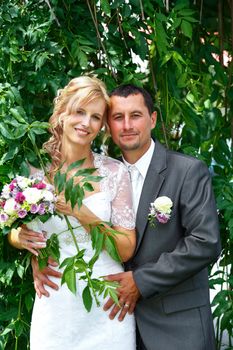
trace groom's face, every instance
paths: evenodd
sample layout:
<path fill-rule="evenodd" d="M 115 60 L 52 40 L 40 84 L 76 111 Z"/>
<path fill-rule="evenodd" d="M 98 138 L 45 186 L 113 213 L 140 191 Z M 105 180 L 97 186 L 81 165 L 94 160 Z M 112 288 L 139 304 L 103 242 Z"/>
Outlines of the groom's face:
<path fill-rule="evenodd" d="M 127 97 L 111 96 L 111 107 L 108 114 L 108 122 L 113 140 L 121 149 L 124 156 L 133 152 L 134 156 L 138 159 L 146 152 L 150 145 L 151 139 L 151 129 L 155 128 L 156 120 L 156 114 L 155 112 L 150 115 L 149 111 L 145 104 L 143 96 L 140 93 L 135 95 L 130 95 Z"/>

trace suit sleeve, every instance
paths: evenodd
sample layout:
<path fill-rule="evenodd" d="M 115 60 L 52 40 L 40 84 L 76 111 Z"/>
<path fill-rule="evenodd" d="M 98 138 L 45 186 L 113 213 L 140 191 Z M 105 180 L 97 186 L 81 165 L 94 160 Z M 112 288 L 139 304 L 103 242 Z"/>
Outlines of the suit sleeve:
<path fill-rule="evenodd" d="M 156 262 L 150 262 L 140 266 L 133 272 L 135 281 L 141 293 L 142 297 L 147 298 L 167 292 L 170 289 L 198 272 L 217 259 L 220 253 L 220 244 L 218 220 L 209 171 L 205 164 L 199 161 L 194 161 L 186 173 L 180 195 L 181 228 L 185 234 L 182 233 L 180 239 L 172 252 L 163 252 Z"/>

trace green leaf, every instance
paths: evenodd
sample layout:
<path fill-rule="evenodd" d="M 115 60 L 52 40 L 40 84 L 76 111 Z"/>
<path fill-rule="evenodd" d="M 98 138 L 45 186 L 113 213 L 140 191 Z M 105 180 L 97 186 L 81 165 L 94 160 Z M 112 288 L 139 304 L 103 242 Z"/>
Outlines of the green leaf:
<path fill-rule="evenodd" d="M 110 5 L 108 0 L 100 0 L 101 7 L 103 11 L 106 15 L 110 17 L 111 15 L 111 10 Z"/>
<path fill-rule="evenodd" d="M 67 203 L 70 199 L 72 191 L 73 185 L 73 178 L 71 178 L 66 182 L 65 187 L 65 199 Z"/>
<path fill-rule="evenodd" d="M 90 312 L 92 305 L 92 297 L 91 295 L 89 286 L 86 286 L 83 291 L 82 296 L 83 302 L 85 307 L 88 312 Z"/>
<path fill-rule="evenodd" d="M 69 258 L 65 258 L 62 262 L 59 267 L 62 268 L 66 266 L 70 266 L 69 267 L 73 265 L 74 263 L 75 257 L 67 257 Z"/>
<path fill-rule="evenodd" d="M 103 234 L 98 226 L 91 226 L 91 230 L 90 231 L 92 242 L 92 246 L 95 251 L 95 254 L 98 255 L 99 255 L 103 248 L 104 244 L 104 232 Z"/>
<path fill-rule="evenodd" d="M 37 128 L 32 127 L 34 128 L 29 129 L 32 130 L 30 131 L 37 135 L 46 134 L 46 130 Z"/>
<path fill-rule="evenodd" d="M 88 63 L 88 58 L 86 54 L 83 50 L 79 49 L 77 52 L 77 57 L 80 65 L 83 69 L 87 67 Z"/>
<path fill-rule="evenodd" d="M 184 35 L 190 39 L 192 39 L 192 27 L 190 23 L 184 20 L 182 20 L 181 25 L 181 29 Z"/>
<path fill-rule="evenodd" d="M 14 132 L 14 138 L 17 139 L 18 139 L 24 136 L 26 133 L 28 129 L 28 126 L 26 125 L 22 125 L 18 127 L 17 128 Z"/>
<path fill-rule="evenodd" d="M 28 124 L 27 122 L 19 112 L 17 108 L 10 108 L 10 112 L 17 121 L 23 124 L 29 125 Z"/>
<path fill-rule="evenodd" d="M 72 293 L 76 294 L 76 274 L 73 266 L 69 266 L 68 268 L 67 266 L 63 273 L 62 277 L 62 281 L 61 282 L 63 285 L 65 282 Z"/>
<path fill-rule="evenodd" d="M 87 182 L 86 181 L 83 185 L 83 189 L 90 192 L 94 191 L 94 188 L 91 183 Z"/>
<path fill-rule="evenodd" d="M 101 176 L 94 176 L 91 175 L 87 176 L 79 182 L 90 181 L 95 182 L 99 182 L 104 178 Z"/>
<path fill-rule="evenodd" d="M 85 169 L 81 169 L 77 171 L 74 175 L 75 176 L 87 176 L 93 174 L 96 170 L 96 168 L 83 168 Z"/>
<path fill-rule="evenodd" d="M 63 191 L 66 181 L 66 173 L 62 173 L 59 171 L 58 170 L 54 177 L 54 183 L 56 190 L 57 188 L 58 193 L 61 193 Z"/>
<path fill-rule="evenodd" d="M 14 136 L 8 128 L 5 123 L 0 122 L 0 132 L 2 135 L 4 137 L 8 139 L 13 140 L 14 138 Z"/>
<path fill-rule="evenodd" d="M 74 265 L 76 269 L 76 272 L 81 273 L 85 272 L 85 270 L 86 270 L 88 266 L 86 262 L 81 258 L 76 260 L 75 259 L 75 263 Z"/>
<path fill-rule="evenodd" d="M 106 236 L 105 239 L 105 248 L 108 253 L 112 258 L 114 260 L 118 262 L 121 262 L 121 259 L 119 255 L 115 244 L 115 240 L 110 236 Z"/>
<path fill-rule="evenodd" d="M 13 147 L 15 146 L 11 147 L 9 151 L 3 155 L 2 159 L 1 160 L 2 163 L 4 163 L 9 160 L 13 159 L 18 152 L 19 152 L 19 148 L 17 146 Z"/>
<path fill-rule="evenodd" d="M 43 128 L 41 129 L 47 129 L 51 127 L 51 126 L 48 122 L 34 121 L 30 126 L 30 127 L 39 129 Z"/>
<path fill-rule="evenodd" d="M 82 166 L 85 160 L 85 158 L 80 160 L 79 160 L 72 163 L 68 166 L 67 171 L 68 172 L 76 168 L 77 166 L 77 168 L 81 166 L 81 164 Z"/>

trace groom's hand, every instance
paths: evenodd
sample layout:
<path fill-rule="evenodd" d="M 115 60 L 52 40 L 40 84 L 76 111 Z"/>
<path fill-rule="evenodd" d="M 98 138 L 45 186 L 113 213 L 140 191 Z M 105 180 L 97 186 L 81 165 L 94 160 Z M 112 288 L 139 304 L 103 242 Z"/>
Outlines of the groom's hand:
<path fill-rule="evenodd" d="M 56 290 L 58 290 L 58 285 L 51 281 L 48 277 L 48 276 L 52 276 L 57 278 L 61 278 L 62 274 L 51 267 L 52 266 L 54 267 L 58 265 L 52 258 L 49 258 L 48 262 L 48 266 L 46 267 L 42 270 L 39 269 L 39 265 L 37 260 L 36 257 L 32 257 L 31 263 L 33 272 L 34 286 L 36 292 L 39 298 L 43 295 L 47 297 L 49 297 L 49 293 L 48 292 L 45 288 L 46 285 Z"/>
<path fill-rule="evenodd" d="M 127 271 L 129 272 L 124 272 L 116 274 L 106 276 L 105 279 L 111 281 L 117 281 L 120 285 L 117 290 L 118 294 L 119 305 L 116 305 L 111 298 L 106 302 L 104 306 L 104 310 L 106 311 L 112 308 L 108 318 L 113 319 L 119 312 L 118 320 L 123 322 L 126 313 L 132 314 L 136 305 L 136 303 L 140 296 L 141 296 L 139 291 L 134 280 L 132 271 Z"/>

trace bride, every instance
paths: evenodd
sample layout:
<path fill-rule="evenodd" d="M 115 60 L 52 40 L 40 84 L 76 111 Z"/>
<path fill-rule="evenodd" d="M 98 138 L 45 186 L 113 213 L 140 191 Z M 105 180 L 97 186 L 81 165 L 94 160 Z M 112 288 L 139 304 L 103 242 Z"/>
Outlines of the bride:
<path fill-rule="evenodd" d="M 77 160 L 85 159 L 82 168 L 97 168 L 96 174 L 103 177 L 99 183 L 92 183 L 95 192 L 86 192 L 81 209 L 75 208 L 73 212 L 66 203 L 64 197 L 60 195 L 57 205 L 57 210 L 68 215 L 72 226 L 77 228 L 77 223 L 82 224 L 81 228 L 74 230 L 80 249 L 85 249 L 85 258 L 90 259 L 94 254 L 91 243 L 90 235 L 84 227 L 93 222 L 103 221 L 112 223 L 114 229 L 124 233 L 117 236 L 115 240 L 118 251 L 122 261 L 127 261 L 133 254 L 135 247 L 135 226 L 128 172 L 123 164 L 118 161 L 91 151 L 91 144 L 105 123 L 106 115 L 109 99 L 104 85 L 99 79 L 83 76 L 71 80 L 64 89 L 60 90 L 55 102 L 54 110 L 50 120 L 52 136 L 44 146 L 50 155 L 52 160 L 49 172 L 52 179 L 58 167 L 62 164 L 62 171 L 66 171 L 69 165 Z M 97 307 L 94 303 L 89 314 L 84 307 L 82 300 L 82 292 L 85 286 L 83 281 L 77 280 L 77 295 L 72 294 L 64 283 L 57 291 L 49 287 L 49 298 L 36 296 L 32 316 L 30 340 L 30 350 L 88 350 L 93 349 L 110 350 L 132 350 L 136 349 L 135 340 L 135 327 L 133 315 L 128 314 L 124 322 L 120 322 L 116 319 L 111 321 L 103 310 L 104 299 L 101 300 L 101 307 Z M 38 256 L 38 249 L 45 247 L 44 236 L 22 226 L 19 230 L 10 232 L 9 242 L 17 248 L 27 249 Z M 93 278 L 123 271 L 121 264 L 113 261 L 106 251 L 102 251 L 93 269 Z M 59 235 L 61 261 L 78 253 L 68 232 Z M 67 230 L 66 221 L 58 216 L 54 216 L 42 225 L 42 229 L 47 232 L 47 238 L 54 232 L 59 233 Z M 63 271 L 57 267 L 57 268 L 58 273 Z"/>

